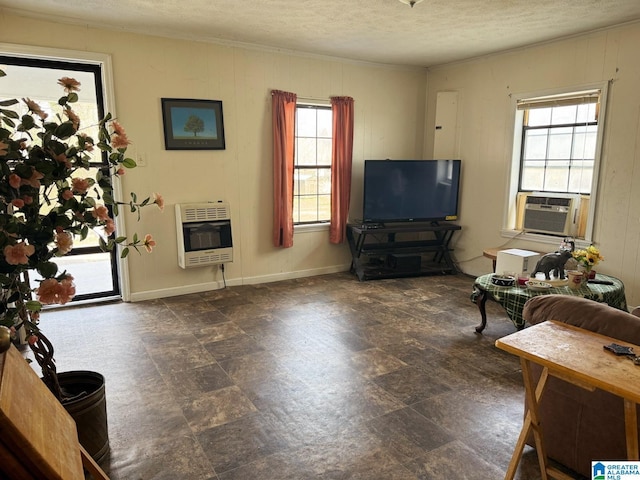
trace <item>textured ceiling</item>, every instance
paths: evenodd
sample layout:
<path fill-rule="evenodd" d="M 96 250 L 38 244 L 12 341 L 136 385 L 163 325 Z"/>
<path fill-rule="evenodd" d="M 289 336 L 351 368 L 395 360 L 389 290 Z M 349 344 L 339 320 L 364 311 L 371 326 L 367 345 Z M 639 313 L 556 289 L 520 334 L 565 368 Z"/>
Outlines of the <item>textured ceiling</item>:
<path fill-rule="evenodd" d="M 640 19 L 640 0 L 426 0 L 412 7 L 395 0 L 64 0 L 0 0 L 0 11 L 68 23 L 118 29 L 150 34 L 207 41 L 240 43 L 364 61 L 398 65 L 433 66 L 564 37 Z"/>

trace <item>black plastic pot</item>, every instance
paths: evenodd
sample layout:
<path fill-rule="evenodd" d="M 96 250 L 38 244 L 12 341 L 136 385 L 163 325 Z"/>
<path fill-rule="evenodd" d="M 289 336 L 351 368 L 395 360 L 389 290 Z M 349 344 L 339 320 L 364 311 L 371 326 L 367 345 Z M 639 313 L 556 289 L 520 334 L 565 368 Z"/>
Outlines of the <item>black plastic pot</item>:
<path fill-rule="evenodd" d="M 109 453 L 109 442 L 107 420 L 105 388 L 105 381 L 103 375 L 89 371 L 71 371 L 57 374 L 61 389 L 68 395 L 75 398 L 61 402 L 76 423 L 80 443 L 96 462 L 100 463 Z"/>

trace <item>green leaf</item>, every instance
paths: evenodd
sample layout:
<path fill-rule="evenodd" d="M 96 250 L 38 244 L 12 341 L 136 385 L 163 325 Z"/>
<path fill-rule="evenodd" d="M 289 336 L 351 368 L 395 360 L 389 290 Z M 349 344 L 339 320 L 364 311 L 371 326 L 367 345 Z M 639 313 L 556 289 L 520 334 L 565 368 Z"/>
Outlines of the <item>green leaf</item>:
<path fill-rule="evenodd" d="M 60 106 L 64 106 L 67 102 L 67 96 L 64 96 L 59 98 L 58 103 Z"/>
<path fill-rule="evenodd" d="M 127 238 L 126 236 L 117 236 L 114 241 L 119 244 L 124 242 L 128 239 Z"/>
<path fill-rule="evenodd" d="M 120 258 L 121 257 L 123 259 L 127 257 L 129 253 L 129 248 L 127 247 L 122 250 Z"/>
<path fill-rule="evenodd" d="M 43 262 L 37 265 L 37 269 L 38 273 L 44 278 L 53 278 L 56 274 L 58 270 L 58 266 L 53 262 Z"/>
<path fill-rule="evenodd" d="M 4 107 L 14 105 L 18 103 L 19 103 L 17 99 L 10 99 L 6 100 L 0 101 L 0 106 Z M 2 76 L 1 74 L 0 77 Z"/>
<path fill-rule="evenodd" d="M 16 125 L 16 123 L 12 120 L 9 118 L 2 116 L 4 117 L 1 117 L 3 122 L 12 128 L 15 129 Z"/>
<path fill-rule="evenodd" d="M 126 168 L 130 168 L 128 169 L 134 168 L 138 165 L 137 164 L 134 159 L 129 158 L 125 158 L 120 164 Z"/>
<path fill-rule="evenodd" d="M 70 92 L 67 97 L 67 101 L 70 103 L 74 103 L 78 101 L 78 95 L 74 92 Z"/>
<path fill-rule="evenodd" d="M 40 312 L 42 309 L 42 305 L 39 301 L 32 300 L 25 302 L 26 309 L 32 312 Z"/>
<path fill-rule="evenodd" d="M 60 124 L 54 131 L 54 135 L 60 139 L 66 139 L 75 134 L 76 130 L 71 122 L 67 121 Z"/>
<path fill-rule="evenodd" d="M 12 110 L 4 109 L 0 109 L 0 112 L 7 117 L 11 118 L 16 119 L 20 118 L 18 114 Z"/>
<path fill-rule="evenodd" d="M 33 118 L 29 115 L 23 115 L 21 119 L 22 123 L 22 126 L 27 130 L 31 129 L 35 127 L 35 122 Z"/>

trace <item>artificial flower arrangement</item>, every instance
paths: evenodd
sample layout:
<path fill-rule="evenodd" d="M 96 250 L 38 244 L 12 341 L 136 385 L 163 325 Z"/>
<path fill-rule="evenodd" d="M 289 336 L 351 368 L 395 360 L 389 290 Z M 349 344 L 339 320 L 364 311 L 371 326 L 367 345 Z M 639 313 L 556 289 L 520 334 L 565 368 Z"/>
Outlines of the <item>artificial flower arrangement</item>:
<path fill-rule="evenodd" d="M 588 272 L 590 272 L 593 266 L 597 265 L 601 261 L 605 259 L 600 253 L 599 249 L 593 245 L 591 245 L 585 249 L 574 250 L 572 253 L 573 258 L 577 260 L 579 266 L 582 266 Z"/>
<path fill-rule="evenodd" d="M 162 210 L 165 203 L 158 193 L 139 202 L 134 192 L 129 203 L 114 200 L 112 179 L 122 176 L 125 170 L 136 166 L 136 162 L 125 154 L 130 142 L 121 125 L 108 114 L 97 125 L 98 141 L 88 135 L 72 105 L 78 101 L 79 81 L 65 76 L 57 81 L 66 93 L 57 101 L 62 111 L 52 119 L 37 102 L 28 98 L 0 101 L 0 289 L 0 324 L 11 329 L 12 335 L 24 328 L 24 335 L 43 371 L 43 380 L 60 400 L 61 395 L 53 362 L 53 347 L 37 326 L 43 305 L 68 303 L 75 294 L 74 278 L 67 270 L 60 272 L 53 258 L 62 256 L 72 251 L 74 239 L 85 239 L 93 229 L 99 236 L 99 244 L 103 250 L 111 250 L 119 245 L 123 259 L 133 249 L 151 251 L 156 244 L 151 235 L 140 238 L 135 234 L 130 238 L 115 235 L 114 216 L 118 215 L 120 206 L 126 205 L 130 211 L 139 213 L 141 207 L 155 204 Z M 95 162 L 108 161 L 93 177 L 88 176 L 91 160 L 97 154 Z M 29 278 L 29 272 L 37 272 L 41 279 L 37 288 L 32 288 Z M 0 77 L 7 75 L 0 69 Z"/>

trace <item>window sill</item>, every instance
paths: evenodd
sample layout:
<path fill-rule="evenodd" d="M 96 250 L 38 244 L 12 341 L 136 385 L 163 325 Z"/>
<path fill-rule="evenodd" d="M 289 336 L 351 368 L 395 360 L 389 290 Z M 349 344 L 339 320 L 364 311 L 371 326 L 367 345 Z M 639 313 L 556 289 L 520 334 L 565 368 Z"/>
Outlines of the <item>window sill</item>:
<path fill-rule="evenodd" d="M 530 233 L 518 230 L 502 229 L 501 232 L 501 236 L 505 238 L 516 239 L 535 242 L 537 243 L 554 245 L 557 249 L 566 237 L 564 236 L 559 236 Z M 583 239 L 575 239 L 575 249 L 582 249 L 587 247 L 591 244 Z"/>
<path fill-rule="evenodd" d="M 328 231 L 330 226 L 328 222 L 326 223 L 309 224 L 299 225 L 294 225 L 294 233 L 307 233 L 321 231 Z"/>

